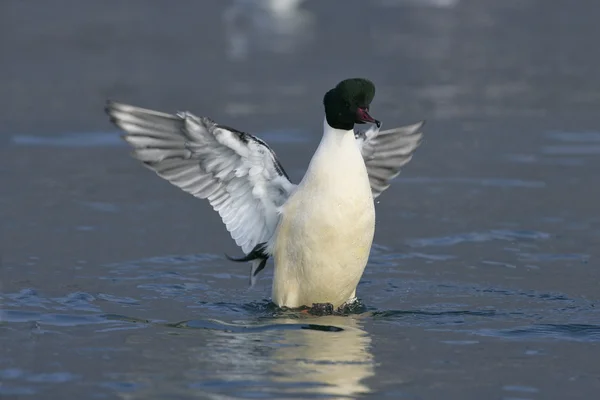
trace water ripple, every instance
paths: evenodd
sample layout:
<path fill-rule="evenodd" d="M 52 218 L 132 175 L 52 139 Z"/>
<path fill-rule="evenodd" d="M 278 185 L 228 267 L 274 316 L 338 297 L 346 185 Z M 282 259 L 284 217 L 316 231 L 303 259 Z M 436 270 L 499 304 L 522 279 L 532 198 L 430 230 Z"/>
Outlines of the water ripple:
<path fill-rule="evenodd" d="M 520 258 L 529 261 L 540 261 L 538 262 L 547 261 L 570 261 L 568 260 L 583 262 L 581 263 L 586 263 L 590 260 L 590 255 L 586 254 L 578 254 L 574 253 L 570 254 L 546 253 L 520 253 Z"/>
<path fill-rule="evenodd" d="M 446 178 L 424 177 L 409 178 L 407 177 L 395 178 L 398 183 L 429 184 L 441 184 L 445 183 L 475 185 L 487 187 L 499 187 L 530 188 L 542 188 L 546 187 L 546 183 L 542 181 L 537 181 L 514 179 L 492 178 Z"/>
<path fill-rule="evenodd" d="M 51 136 L 18 135 L 12 136 L 12 142 L 17 145 L 28 146 L 63 147 L 94 147 L 117 146 L 125 146 L 125 144 L 120 138 L 120 132 L 89 132 L 87 133 L 73 133 Z"/>
<path fill-rule="evenodd" d="M 432 317 L 455 316 L 467 316 L 490 317 L 502 315 L 495 310 L 478 310 L 474 311 L 466 310 L 433 311 L 417 310 L 397 310 L 377 311 L 372 313 L 373 318 L 399 318 L 410 317 L 427 318 Z"/>
<path fill-rule="evenodd" d="M 192 320 L 169 324 L 164 325 L 171 328 L 192 329 L 197 329 L 216 330 L 233 333 L 247 333 L 262 332 L 272 330 L 313 330 L 329 332 L 340 332 L 345 330 L 337 326 L 314 324 L 280 324 L 274 323 L 262 325 L 244 325 L 228 323 L 214 319 L 208 319 L 204 320 Z"/>
<path fill-rule="evenodd" d="M 600 341 L 600 325 L 576 324 L 541 324 L 505 329 L 483 329 L 468 331 L 476 335 L 496 337 L 506 339 L 549 339 L 573 341 L 584 342 L 595 342 Z"/>
<path fill-rule="evenodd" d="M 520 241 L 525 240 L 541 240 L 548 239 L 552 236 L 545 232 L 525 230 L 491 230 L 482 232 L 471 232 L 438 237 L 414 239 L 408 241 L 407 245 L 414 247 L 439 246 L 451 246 L 467 242 L 477 243 L 478 242 L 484 242 L 494 240 Z"/>
<path fill-rule="evenodd" d="M 551 145 L 547 146 L 542 146 L 542 154 L 553 155 L 595 155 L 600 154 L 600 145 Z"/>
<path fill-rule="evenodd" d="M 550 132 L 545 135 L 552 139 L 565 142 L 600 142 L 600 132 Z"/>
<path fill-rule="evenodd" d="M 132 323 L 147 323 L 150 321 L 114 314 L 70 314 L 44 313 L 32 311 L 14 310 L 0 310 L 0 322 L 17 323 L 33 322 L 45 324 L 53 326 L 68 326 L 72 327 L 76 326 L 85 325 L 102 324 L 119 322 Z"/>

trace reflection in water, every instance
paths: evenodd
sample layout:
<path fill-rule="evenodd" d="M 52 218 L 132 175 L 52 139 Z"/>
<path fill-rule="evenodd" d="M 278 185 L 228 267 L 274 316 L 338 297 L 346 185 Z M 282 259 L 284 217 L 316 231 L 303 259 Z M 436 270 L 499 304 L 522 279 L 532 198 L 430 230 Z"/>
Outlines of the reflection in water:
<path fill-rule="evenodd" d="M 310 42 L 312 38 L 313 17 L 308 11 L 302 10 L 300 6 L 304 0 L 234 0 L 233 4 L 224 10 L 223 19 L 225 24 L 229 58 L 235 60 L 242 60 L 247 58 L 249 54 L 256 50 L 267 51 L 277 53 L 292 53 L 299 47 Z"/>
<path fill-rule="evenodd" d="M 311 330 L 293 330 L 285 331 L 272 357 L 278 363 L 271 367 L 273 374 L 273 379 L 278 382 L 299 382 L 307 384 L 306 392 L 315 392 L 322 395 L 351 396 L 361 393 L 366 393 L 370 391 L 363 380 L 374 375 L 374 361 L 369 349 L 371 340 L 367 333 L 360 328 L 357 320 L 350 317 L 326 316 L 315 319 L 315 323 L 343 327 L 344 331 L 336 332 L 326 332 Z M 295 387 L 294 392 L 302 392 L 301 388 Z M 299 322 L 292 320 L 285 320 L 289 323 Z"/>
<path fill-rule="evenodd" d="M 225 390 L 229 393 L 244 397 L 279 398 L 296 394 L 338 396 L 345 397 L 371 391 L 363 380 L 374 375 L 374 363 L 370 348 L 371 340 L 367 333 L 361 329 L 358 320 L 352 317 L 327 316 L 295 319 L 289 318 L 270 319 L 267 325 L 244 325 L 202 320 L 183 322 L 172 327 L 211 330 L 205 345 L 189 348 L 190 363 L 188 376 L 197 382 L 192 385 L 193 389 L 212 392 Z M 210 364 L 214 373 L 208 375 L 204 371 L 195 376 L 193 371 L 200 365 Z M 164 351 L 159 356 L 164 360 Z M 227 371 L 226 375 L 218 371 Z"/>

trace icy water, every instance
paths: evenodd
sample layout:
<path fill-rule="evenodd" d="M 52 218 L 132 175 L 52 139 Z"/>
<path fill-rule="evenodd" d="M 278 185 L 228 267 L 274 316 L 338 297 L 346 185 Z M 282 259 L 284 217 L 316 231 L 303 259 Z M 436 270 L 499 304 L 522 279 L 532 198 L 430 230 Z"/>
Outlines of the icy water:
<path fill-rule="evenodd" d="M 599 3 L 595 1 L 497 0 L 413 0 L 272 2 L 281 8 L 263 9 L 248 1 L 110 2 L 60 1 L 3 1 L 0 5 L 0 219 L 2 230 L 0 284 L 0 399 L 84 399 L 384 398 L 395 399 L 596 399 L 600 390 L 600 249 L 600 72 L 597 48 Z M 351 315 L 317 317 L 278 310 L 269 303 L 272 266 L 253 290 L 247 290 L 247 266 L 228 262 L 222 254 L 240 254 L 211 207 L 164 182 L 132 160 L 102 111 L 106 98 L 172 111 L 187 109 L 261 136 L 273 146 L 293 180 L 298 183 L 319 140 L 323 92 L 338 81 L 351 75 L 373 78 L 378 89 L 371 113 L 388 127 L 427 119 L 426 139 L 411 163 L 378 200 L 376 243 L 358 292 L 364 306 Z"/>

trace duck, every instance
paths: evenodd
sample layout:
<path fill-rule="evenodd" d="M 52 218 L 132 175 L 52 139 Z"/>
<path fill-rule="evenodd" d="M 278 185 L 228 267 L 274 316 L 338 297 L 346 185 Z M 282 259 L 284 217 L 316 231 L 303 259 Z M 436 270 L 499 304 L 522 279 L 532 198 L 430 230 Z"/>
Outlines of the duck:
<path fill-rule="evenodd" d="M 375 199 L 390 186 L 391 182 L 411 159 L 422 141 L 424 121 L 387 130 L 381 130 L 381 122 L 371 116 L 370 106 L 375 96 L 375 84 L 366 78 L 343 79 L 323 96 L 324 113 L 322 138 L 299 184 L 293 184 L 274 151 L 259 137 L 216 122 L 205 116 L 197 116 L 188 111 L 171 114 L 108 100 L 105 110 L 110 119 L 123 133 L 122 137 L 132 148 L 132 156 L 163 179 L 198 198 L 207 200 L 221 218 L 231 236 L 245 256 L 229 260 L 250 263 L 250 286 L 254 286 L 258 275 L 265 267 L 269 257 L 274 261 L 271 301 L 279 307 L 291 309 L 324 305 L 335 310 L 356 302 L 356 290 L 368 261 L 375 230 Z"/>

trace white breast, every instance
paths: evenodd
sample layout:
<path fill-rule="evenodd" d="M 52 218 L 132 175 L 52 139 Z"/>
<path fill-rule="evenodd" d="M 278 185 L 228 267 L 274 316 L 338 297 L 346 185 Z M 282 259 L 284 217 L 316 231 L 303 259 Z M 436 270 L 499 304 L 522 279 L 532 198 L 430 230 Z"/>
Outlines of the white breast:
<path fill-rule="evenodd" d="M 336 308 L 354 296 L 356 288 L 368 259 L 373 237 L 375 216 L 373 199 L 366 169 L 352 131 L 335 130 L 325 123 L 325 131 L 321 142 L 301 183 L 283 207 L 282 216 L 273 244 L 275 271 L 273 286 L 273 301 L 280 306 L 297 307 L 304 305 L 310 306 L 314 303 L 332 303 Z"/>

